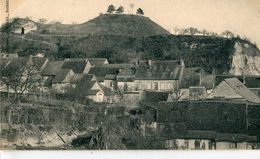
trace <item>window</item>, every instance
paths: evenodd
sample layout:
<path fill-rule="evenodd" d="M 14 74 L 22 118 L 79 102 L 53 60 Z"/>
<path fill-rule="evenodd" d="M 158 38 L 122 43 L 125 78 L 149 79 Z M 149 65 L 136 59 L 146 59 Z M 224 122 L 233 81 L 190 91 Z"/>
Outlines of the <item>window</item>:
<path fill-rule="evenodd" d="M 196 149 L 200 149 L 200 142 L 201 141 L 197 140 L 194 142 L 195 148 Z"/>
<path fill-rule="evenodd" d="M 153 90 L 158 90 L 158 82 L 154 82 L 153 85 Z"/>
<path fill-rule="evenodd" d="M 163 83 L 160 83 L 160 88 L 161 90 L 165 90 L 165 83 L 161 82 Z"/>
<path fill-rule="evenodd" d="M 152 89 L 152 83 L 151 82 L 147 82 L 146 85 L 146 89 Z"/>
<path fill-rule="evenodd" d="M 166 85 L 166 89 L 173 89 L 173 83 L 171 82 L 167 82 Z"/>
<path fill-rule="evenodd" d="M 104 96 L 103 98 L 103 93 L 99 92 L 98 92 L 96 96 L 97 96 L 97 102 L 103 102 L 103 100 Z"/>

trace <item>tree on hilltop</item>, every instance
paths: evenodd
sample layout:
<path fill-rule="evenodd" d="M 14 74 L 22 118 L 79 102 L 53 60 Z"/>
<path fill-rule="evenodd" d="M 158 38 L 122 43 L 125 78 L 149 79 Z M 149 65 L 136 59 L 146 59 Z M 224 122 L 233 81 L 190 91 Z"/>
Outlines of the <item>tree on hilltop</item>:
<path fill-rule="evenodd" d="M 200 32 L 197 28 L 191 27 L 190 28 L 184 29 L 184 34 L 189 35 L 195 35 L 196 33 L 200 33 Z"/>
<path fill-rule="evenodd" d="M 46 24 L 47 23 L 47 19 L 42 18 L 37 21 L 42 24 Z"/>
<path fill-rule="evenodd" d="M 115 12 L 120 14 L 124 12 L 124 7 L 121 6 L 116 10 L 117 11 Z"/>
<path fill-rule="evenodd" d="M 230 32 L 232 31 L 227 30 L 225 31 L 221 34 L 223 37 L 230 38 L 234 38 L 235 34 L 234 36 L 234 33 Z"/>
<path fill-rule="evenodd" d="M 115 10 L 115 6 L 113 5 L 109 5 L 107 11 L 107 13 L 113 13 Z"/>
<path fill-rule="evenodd" d="M 138 7 L 137 12 L 136 14 L 140 15 L 144 15 L 144 11 L 140 8 L 139 9 Z"/>

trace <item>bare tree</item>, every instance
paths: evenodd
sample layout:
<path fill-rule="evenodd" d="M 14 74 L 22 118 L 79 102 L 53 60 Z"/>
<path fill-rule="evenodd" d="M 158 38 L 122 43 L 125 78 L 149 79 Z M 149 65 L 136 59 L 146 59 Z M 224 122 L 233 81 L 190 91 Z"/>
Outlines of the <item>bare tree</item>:
<path fill-rule="evenodd" d="M 125 145 L 122 142 L 122 138 L 127 132 L 127 128 L 124 122 L 117 120 L 115 116 L 108 115 L 110 116 L 106 116 L 105 120 L 100 125 L 97 131 L 92 135 L 89 145 L 90 148 L 93 149 L 105 150 L 112 149 L 126 149 Z"/>
<path fill-rule="evenodd" d="M 29 91 L 36 88 L 34 87 L 37 86 L 40 82 L 41 77 L 40 79 L 39 73 L 35 66 L 33 65 L 23 65 L 25 66 L 20 66 L 19 69 L 15 68 L 16 67 L 11 68 L 7 71 L 4 72 L 3 81 L 7 87 L 7 91 L 13 90 L 15 94 L 15 98 L 18 99 L 19 95 L 18 97 L 19 94 L 23 94 L 27 91 Z"/>

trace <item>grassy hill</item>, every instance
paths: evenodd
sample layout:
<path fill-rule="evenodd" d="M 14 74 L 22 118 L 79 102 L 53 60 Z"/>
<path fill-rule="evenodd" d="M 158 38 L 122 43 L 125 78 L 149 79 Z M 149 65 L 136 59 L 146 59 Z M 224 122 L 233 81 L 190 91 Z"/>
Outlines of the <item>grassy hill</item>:
<path fill-rule="evenodd" d="M 260 56 L 258 48 L 249 42 L 236 38 L 230 39 L 218 37 L 206 36 L 188 36 L 182 35 L 176 36 L 172 35 L 160 26 L 146 17 L 133 15 L 105 14 L 82 24 L 66 25 L 57 23 L 55 24 L 43 24 L 35 23 L 38 27 L 36 31 L 24 35 L 12 34 L 9 38 L 9 47 L 8 52 L 18 52 L 20 55 L 25 56 L 41 52 L 45 52 L 48 57 L 57 58 L 80 57 L 104 57 L 108 58 L 110 62 L 130 62 L 137 59 L 178 59 L 183 58 L 187 66 L 199 66 L 203 67 L 205 71 L 210 72 L 215 68 L 219 73 L 228 72 L 232 64 L 232 56 L 234 53 L 234 47 L 237 42 L 248 45 L 247 49 L 243 52 L 251 56 Z M 1 29 L 2 32 L 0 44 L 2 50 L 7 51 L 6 45 L 7 37 L 7 33 L 11 30 L 13 23 L 18 23 L 14 20 L 11 24 L 3 26 Z"/>

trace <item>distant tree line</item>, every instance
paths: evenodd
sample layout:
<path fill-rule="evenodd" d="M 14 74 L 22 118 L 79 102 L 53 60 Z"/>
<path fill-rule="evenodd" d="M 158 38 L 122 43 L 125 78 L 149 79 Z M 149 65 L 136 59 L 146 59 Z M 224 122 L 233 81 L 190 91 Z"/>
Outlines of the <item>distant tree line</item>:
<path fill-rule="evenodd" d="M 217 33 L 206 30 L 207 29 L 200 30 L 194 27 L 185 28 L 181 28 L 175 27 L 173 29 L 174 34 L 177 35 L 201 35 L 205 36 L 222 37 L 231 39 L 233 38 L 237 38 L 242 39 L 244 40 L 253 43 L 246 37 L 241 37 L 238 35 L 228 30 L 226 30 L 219 34 Z"/>

